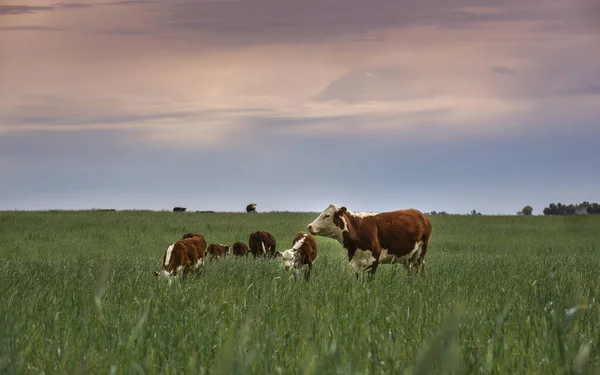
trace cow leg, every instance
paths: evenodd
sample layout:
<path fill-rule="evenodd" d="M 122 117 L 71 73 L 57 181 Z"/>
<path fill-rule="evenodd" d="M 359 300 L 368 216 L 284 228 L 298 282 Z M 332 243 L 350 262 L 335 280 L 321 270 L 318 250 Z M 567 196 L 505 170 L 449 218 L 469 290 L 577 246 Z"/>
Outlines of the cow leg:
<path fill-rule="evenodd" d="M 309 282 L 310 278 L 310 276 L 312 269 L 312 264 L 309 264 L 308 267 L 308 269 L 304 271 L 305 275 L 305 281 L 308 282 Z"/>
<path fill-rule="evenodd" d="M 422 276 L 426 276 L 425 265 L 425 263 L 424 258 L 426 254 L 429 241 L 429 239 L 426 239 L 423 244 L 421 252 L 417 262 L 418 266 L 418 273 Z"/>
<path fill-rule="evenodd" d="M 368 270 L 367 269 L 368 275 L 366 276 L 368 276 L 367 280 L 370 281 L 371 281 L 374 279 L 374 275 L 378 267 L 379 262 L 377 258 L 372 264 Z"/>

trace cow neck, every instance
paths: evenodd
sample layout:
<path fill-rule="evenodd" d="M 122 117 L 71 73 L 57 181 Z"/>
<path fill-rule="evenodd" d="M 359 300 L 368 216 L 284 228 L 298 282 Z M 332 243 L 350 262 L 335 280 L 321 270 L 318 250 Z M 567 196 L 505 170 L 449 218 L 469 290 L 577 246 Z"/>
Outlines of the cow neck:
<path fill-rule="evenodd" d="M 361 219 L 353 215 L 349 211 L 343 214 L 343 218 L 346 223 L 346 229 L 343 233 L 344 243 L 348 242 L 355 242 L 356 233 L 360 230 L 361 224 Z"/>

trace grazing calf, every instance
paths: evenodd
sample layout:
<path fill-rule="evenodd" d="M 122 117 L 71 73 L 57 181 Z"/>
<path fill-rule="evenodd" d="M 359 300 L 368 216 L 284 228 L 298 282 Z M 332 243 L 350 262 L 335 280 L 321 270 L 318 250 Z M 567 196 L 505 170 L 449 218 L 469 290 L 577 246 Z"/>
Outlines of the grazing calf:
<path fill-rule="evenodd" d="M 247 256 L 249 252 L 248 246 L 244 243 L 239 241 L 233 244 L 233 249 L 232 251 L 234 256 Z"/>
<path fill-rule="evenodd" d="M 173 210 L 173 212 L 185 212 L 186 210 L 186 208 L 184 207 L 174 207 Z"/>
<path fill-rule="evenodd" d="M 275 257 L 276 251 L 276 242 L 275 238 L 272 234 L 267 231 L 257 231 L 250 234 L 249 241 L 249 247 L 252 253 L 255 258 L 260 255 L 265 256 L 271 258 Z"/>
<path fill-rule="evenodd" d="M 424 274 L 424 260 L 432 230 L 431 222 L 426 216 L 416 209 L 410 209 L 379 213 L 356 213 L 349 211 L 344 207 L 339 208 L 331 203 L 307 228 L 311 234 L 335 239 L 342 244 L 346 252 L 350 264 L 357 274 L 369 270 L 369 276 L 373 276 L 379 264 L 385 264 L 402 263 L 408 269 L 415 267 Z"/>
<path fill-rule="evenodd" d="M 247 213 L 254 212 L 256 212 L 256 205 L 257 207 L 256 203 L 252 203 L 248 205 L 247 205 L 246 209 Z"/>
<path fill-rule="evenodd" d="M 155 276 L 163 278 L 168 278 L 176 276 L 179 271 L 184 270 L 184 277 L 185 279 L 191 270 L 197 271 L 204 263 L 205 259 L 206 244 L 203 237 L 192 237 L 177 241 L 168 247 L 163 257 L 162 271 L 156 271 Z"/>
<path fill-rule="evenodd" d="M 229 245 L 217 244 L 210 244 L 207 249 L 207 255 L 210 255 L 212 259 L 213 258 L 225 257 L 227 254 L 230 247 Z"/>
<path fill-rule="evenodd" d="M 306 281 L 309 281 L 313 263 L 317 256 L 317 246 L 314 236 L 304 232 L 299 232 L 292 242 L 292 248 L 279 253 L 281 254 L 285 269 L 293 269 L 295 279 L 297 279 L 299 273 L 303 272 Z"/>

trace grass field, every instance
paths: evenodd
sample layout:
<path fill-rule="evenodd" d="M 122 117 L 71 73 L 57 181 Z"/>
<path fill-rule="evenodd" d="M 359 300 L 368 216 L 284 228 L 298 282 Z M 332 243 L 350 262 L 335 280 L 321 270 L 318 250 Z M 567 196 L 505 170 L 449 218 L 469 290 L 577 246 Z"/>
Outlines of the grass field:
<path fill-rule="evenodd" d="M 401 266 L 380 265 L 373 282 L 356 280 L 337 241 L 317 237 L 319 252 L 310 283 L 295 280 L 282 269 L 280 261 L 226 259 L 207 264 L 200 276 L 169 285 L 154 278 L 152 272 L 159 269 L 165 248 L 188 231 L 201 231 L 209 243 L 247 242 L 250 232 L 266 228 L 276 236 L 279 250 L 290 248 L 292 237 L 318 215 L 314 213 L 211 214 L 131 211 L 113 212 L 0 212 L 0 373 L 15 374 L 200 374 L 423 374 L 427 373 L 486 374 L 541 374 L 600 373 L 600 216 L 542 217 L 432 216 L 433 234 L 427 257 L 427 278 L 408 277 Z"/>

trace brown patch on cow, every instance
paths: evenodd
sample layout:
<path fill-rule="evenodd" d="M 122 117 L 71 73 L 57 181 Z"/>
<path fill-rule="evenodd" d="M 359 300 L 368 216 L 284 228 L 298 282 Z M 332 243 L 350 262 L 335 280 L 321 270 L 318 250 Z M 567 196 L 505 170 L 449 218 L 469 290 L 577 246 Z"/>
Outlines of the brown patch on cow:
<path fill-rule="evenodd" d="M 210 244 L 207 249 L 207 255 L 210 255 L 212 259 L 213 258 L 225 257 L 227 254 L 230 247 L 228 245 L 216 244 Z"/>
<path fill-rule="evenodd" d="M 247 256 L 249 252 L 248 246 L 245 243 L 237 241 L 239 242 L 234 243 L 232 252 L 234 256 Z"/>
<path fill-rule="evenodd" d="M 347 230 L 343 232 L 343 246 L 348 252 L 348 259 L 351 260 L 358 249 L 371 251 L 375 260 L 370 269 L 370 273 L 374 274 L 377 268 L 382 249 L 386 249 L 389 255 L 400 257 L 409 255 L 419 241 L 423 242 L 420 254 L 415 258 L 407 259 L 403 264 L 408 268 L 415 266 L 424 273 L 424 259 L 433 228 L 428 217 L 416 209 L 408 209 L 381 213 L 371 216 L 362 217 L 355 216 L 348 212 L 343 213 L 343 217 L 347 224 Z"/>
<path fill-rule="evenodd" d="M 334 215 L 333 219 L 333 223 L 339 228 L 343 230 L 345 229 L 344 223 L 342 218 L 343 216 L 347 211 L 346 207 L 341 207 Z"/>
<path fill-rule="evenodd" d="M 304 232 L 298 232 L 296 236 L 292 242 L 292 249 L 300 241 L 304 238 L 304 241 L 300 247 L 296 250 L 295 263 L 296 267 L 307 266 L 307 270 L 304 275 L 306 281 L 309 281 L 312 270 L 313 263 L 317 256 L 317 244 L 314 236 L 308 233 Z"/>
<path fill-rule="evenodd" d="M 184 279 L 198 262 L 200 260 L 204 263 L 206 252 L 206 242 L 202 236 L 196 236 L 176 241 L 173 246 L 168 264 L 165 264 L 167 254 L 166 250 L 162 260 L 162 269 L 167 272 L 171 273 L 175 277 L 177 274 L 177 269 L 182 266 L 184 267 Z M 155 275 L 159 275 L 160 273 L 156 271 Z"/>
<path fill-rule="evenodd" d="M 272 234 L 267 231 L 257 231 L 250 234 L 249 241 L 249 247 L 254 257 L 261 256 L 265 256 L 269 258 L 274 258 L 276 253 L 276 242 L 275 238 Z M 265 251 L 263 252 L 262 244 L 264 244 Z"/>

